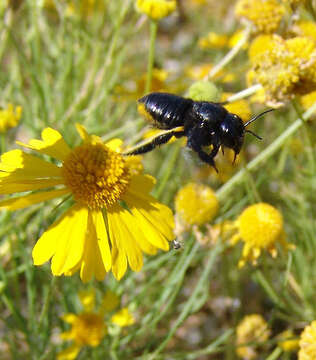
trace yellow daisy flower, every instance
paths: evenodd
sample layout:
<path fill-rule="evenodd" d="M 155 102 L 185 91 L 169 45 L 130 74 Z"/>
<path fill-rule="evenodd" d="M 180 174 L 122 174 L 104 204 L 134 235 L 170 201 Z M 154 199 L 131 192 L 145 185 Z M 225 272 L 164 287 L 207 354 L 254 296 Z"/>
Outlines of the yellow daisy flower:
<path fill-rule="evenodd" d="M 123 157 L 120 151 L 121 142 L 118 138 L 105 145 L 98 136 L 90 136 L 82 126 L 77 125 L 77 129 L 84 143 L 72 149 L 66 143 L 59 132 L 51 128 L 46 128 L 42 133 L 42 140 L 32 140 L 27 144 L 19 143 L 20 145 L 51 157 L 58 161 L 60 165 L 47 161 L 18 149 L 7 152 L 1 156 L 0 169 L 0 194 L 10 194 L 29 191 L 42 190 L 37 192 L 0 201 L 0 207 L 10 210 L 17 210 L 44 201 L 66 196 L 72 197 L 74 203 L 66 213 L 52 224 L 42 235 L 34 247 L 32 255 L 35 265 L 41 265 L 52 258 L 51 267 L 53 275 L 72 275 L 79 270 L 82 281 L 89 281 L 93 275 L 100 281 L 110 269 L 118 281 L 125 274 L 128 264 L 133 271 L 139 271 L 143 264 L 142 253 L 155 254 L 159 248 L 165 251 L 169 249 L 168 241 L 173 239 L 173 215 L 169 208 L 161 204 L 149 194 L 155 182 L 154 178 L 140 173 L 139 164 L 134 157 Z"/>
<path fill-rule="evenodd" d="M 272 206 L 266 203 L 257 203 L 246 208 L 241 214 L 233 225 L 238 232 L 231 238 L 231 244 L 233 245 L 242 240 L 245 243 L 242 254 L 242 258 L 239 262 L 238 267 L 243 267 L 247 261 L 251 261 L 255 265 L 257 260 L 261 254 L 262 250 L 268 250 L 272 257 L 277 257 L 277 252 L 276 243 L 279 243 L 286 250 L 295 248 L 285 240 L 285 234 L 283 226 L 283 218 L 280 212 Z"/>
<path fill-rule="evenodd" d="M 180 220 L 186 227 L 190 227 L 194 225 L 201 225 L 205 224 L 210 221 L 217 215 L 219 208 L 219 203 L 213 190 L 209 187 L 205 185 L 201 184 L 194 183 L 190 183 L 180 189 L 176 195 L 175 200 L 175 205 L 176 213 Z"/>
<path fill-rule="evenodd" d="M 298 360 L 312 360 L 316 359 L 316 320 L 314 320 L 311 324 L 305 327 L 300 337 L 299 346 L 300 349 L 298 353 Z"/>
<path fill-rule="evenodd" d="M 263 343 L 268 340 L 271 332 L 266 321 L 261 315 L 257 314 L 253 314 L 244 317 L 237 327 L 236 332 L 236 343 L 237 347 L 236 351 L 238 356 L 239 357 L 246 360 L 250 360 L 254 359 L 259 355 L 255 348 L 255 345 L 249 345 L 241 346 L 244 344 L 253 343 L 251 342 L 259 343 Z"/>
<path fill-rule="evenodd" d="M 103 298 L 101 308 L 97 311 L 95 308 L 95 290 L 90 290 L 79 293 L 79 297 L 82 305 L 83 305 L 83 311 L 77 315 L 72 313 L 65 314 L 62 318 L 63 320 L 71 325 L 71 330 L 61 333 L 60 337 L 66 341 L 73 341 L 72 345 L 59 353 L 57 357 L 58 360 L 72 360 L 77 357 L 82 347 L 86 346 L 97 347 L 108 332 L 106 322 L 104 316 L 104 308 L 107 307 L 110 311 L 114 310 L 112 301 L 114 295 L 118 298 L 114 293 L 108 292 Z M 121 327 L 132 325 L 135 321 L 133 316 L 127 308 L 122 308 L 111 317 L 111 322 Z"/>
<path fill-rule="evenodd" d="M 138 11 L 145 14 L 152 19 L 156 21 L 168 16 L 169 15 L 176 10 L 176 4 L 177 6 L 176 0 L 137 0 L 136 3 L 136 7 Z"/>
<path fill-rule="evenodd" d="M 9 103 L 6 109 L 1 109 L 0 112 L 0 133 L 6 133 L 9 129 L 17 126 L 21 117 L 22 111 L 22 107 L 20 106 L 15 107 L 15 110 L 13 104 Z"/>

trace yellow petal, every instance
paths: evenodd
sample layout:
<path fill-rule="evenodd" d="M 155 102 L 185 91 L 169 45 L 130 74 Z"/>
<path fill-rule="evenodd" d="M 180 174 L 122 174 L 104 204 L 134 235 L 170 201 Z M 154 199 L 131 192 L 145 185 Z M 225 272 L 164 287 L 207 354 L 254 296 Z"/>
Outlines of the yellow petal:
<path fill-rule="evenodd" d="M 128 260 L 129 265 L 133 271 L 138 271 L 142 268 L 143 264 L 142 253 L 138 245 L 137 241 L 134 237 L 133 232 L 133 228 L 130 228 L 130 224 L 129 222 L 131 215 L 127 210 L 116 204 L 107 211 L 109 225 L 111 224 L 110 236 L 112 240 L 113 228 L 115 232 L 115 239 L 117 247 L 119 252 L 124 252 Z"/>
<path fill-rule="evenodd" d="M 71 360 L 75 359 L 78 355 L 80 351 L 81 347 L 79 345 L 75 344 L 74 344 L 62 351 L 57 355 L 57 360 Z"/>
<path fill-rule="evenodd" d="M 119 152 L 121 149 L 123 142 L 121 139 L 120 139 L 117 138 L 113 139 L 105 143 L 106 146 L 112 150 L 115 151 Z"/>
<path fill-rule="evenodd" d="M 45 201 L 64 196 L 65 195 L 69 194 L 69 189 L 65 188 L 66 189 L 53 190 L 40 192 L 38 193 L 9 199 L 0 201 L 0 208 L 5 208 L 9 210 L 15 210 L 20 209 Z"/>
<path fill-rule="evenodd" d="M 80 137 L 86 142 L 87 141 L 89 141 L 90 136 L 86 130 L 84 126 L 78 123 L 75 124 L 75 125 Z"/>
<path fill-rule="evenodd" d="M 110 247 L 107 231 L 105 225 L 103 216 L 101 211 L 96 211 L 92 212 L 92 220 L 95 226 L 98 245 L 105 268 L 107 272 L 111 269 L 112 263 Z"/>
<path fill-rule="evenodd" d="M 46 188 L 48 188 L 59 185 L 62 185 L 63 183 L 61 179 L 41 179 L 23 180 L 25 181 L 19 180 L 18 183 L 10 178 L 7 178 L 0 181 L 0 194 L 11 194 L 21 192 L 38 190 Z"/>
<path fill-rule="evenodd" d="M 48 162 L 37 157 L 26 153 L 18 149 L 4 153 L 1 157 L 0 170 L 8 174 L 1 174 L 1 178 L 9 176 L 15 179 L 27 179 L 42 178 L 57 177 L 61 177 L 61 168 L 52 163 Z"/>
<path fill-rule="evenodd" d="M 158 202 L 151 196 L 147 195 L 147 201 L 138 197 L 127 194 L 124 197 L 132 213 L 139 223 L 139 226 L 147 236 L 148 241 L 155 246 L 166 251 L 170 248 L 166 239 L 170 241 L 176 237 L 173 232 L 174 224 L 173 214 L 170 209 L 166 206 Z"/>
<path fill-rule="evenodd" d="M 21 146 L 35 150 L 38 152 L 48 155 L 59 160 L 63 161 L 71 151 L 71 150 L 67 144 L 64 140 L 62 136 L 58 131 L 51 128 L 45 128 L 42 132 L 41 137 L 42 135 L 42 140 L 35 139 L 29 140 L 29 144 L 25 144 L 17 140 L 17 144 L 21 145 Z"/>
<path fill-rule="evenodd" d="M 124 252 L 118 250 L 115 240 L 115 236 L 112 236 L 111 239 L 113 243 L 111 251 L 112 261 L 112 272 L 115 278 L 119 281 L 124 275 L 127 269 L 127 260 Z"/>
<path fill-rule="evenodd" d="M 92 312 L 95 306 L 95 291 L 94 289 L 90 289 L 88 290 L 84 290 L 79 292 L 79 295 L 80 301 L 82 304 L 85 312 Z"/>
<path fill-rule="evenodd" d="M 133 316 L 129 311 L 127 307 L 123 308 L 117 312 L 112 316 L 111 321 L 121 327 L 129 326 L 130 325 L 134 324 L 135 321 Z"/>
<path fill-rule="evenodd" d="M 70 209 L 69 209 L 63 218 L 59 223 L 56 230 L 53 228 L 49 231 L 45 231 L 46 237 L 46 242 L 50 241 L 54 241 L 55 235 L 55 231 L 59 234 L 59 238 L 56 245 L 57 245 L 55 254 L 53 255 L 51 267 L 53 275 L 59 276 L 78 265 L 82 258 L 86 239 L 88 216 L 88 209 L 79 205 L 75 205 Z M 60 235 L 60 231 L 58 228 L 62 228 L 63 231 Z"/>
<path fill-rule="evenodd" d="M 111 246 L 112 267 L 112 271 L 114 276 L 118 281 L 122 278 L 125 273 L 127 269 L 127 261 L 126 257 L 125 252 L 120 249 L 119 246 L 118 234 L 116 232 L 116 225 L 115 221 L 109 221 L 109 217 L 108 215 L 108 220 L 109 234 L 112 247 Z"/>
<path fill-rule="evenodd" d="M 78 316 L 72 313 L 68 313 L 61 316 L 62 320 L 70 324 L 73 324 L 76 320 Z"/>
<path fill-rule="evenodd" d="M 47 261 L 56 253 L 57 247 L 59 240 L 63 235 L 65 222 L 67 222 L 69 217 L 71 213 L 71 208 L 66 213 L 49 227 L 38 240 L 33 249 L 32 254 L 34 265 L 41 265 Z"/>
<path fill-rule="evenodd" d="M 78 205 L 74 205 L 58 220 L 48 228 L 37 242 L 32 252 L 33 260 L 35 265 L 40 265 L 47 261 L 52 257 L 52 271 L 54 275 L 60 275 L 74 268 L 81 260 L 83 251 L 85 234 L 86 235 L 88 211 L 87 209 Z"/>
<path fill-rule="evenodd" d="M 92 217 L 91 211 L 89 211 L 88 222 L 88 229 L 86 237 L 82 260 L 81 259 L 80 277 L 84 283 L 85 282 L 90 281 L 94 275 L 98 280 L 103 280 L 106 274 L 105 266 L 104 266 L 101 255 L 98 245 L 98 241 L 95 226 L 93 222 Z"/>
<path fill-rule="evenodd" d="M 131 178 L 131 181 L 129 185 L 128 192 L 135 195 L 140 196 L 144 195 L 145 196 L 151 191 L 156 182 L 155 178 L 147 174 L 148 175 L 136 175 Z"/>

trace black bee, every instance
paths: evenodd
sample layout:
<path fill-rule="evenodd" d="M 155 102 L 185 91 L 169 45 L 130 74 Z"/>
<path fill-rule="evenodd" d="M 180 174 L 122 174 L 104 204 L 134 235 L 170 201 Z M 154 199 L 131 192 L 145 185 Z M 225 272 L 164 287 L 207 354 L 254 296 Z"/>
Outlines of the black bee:
<path fill-rule="evenodd" d="M 243 145 L 245 132 L 250 133 L 261 140 L 259 136 L 245 128 L 251 123 L 273 109 L 266 110 L 245 123 L 235 114 L 229 112 L 224 108 L 223 103 L 217 103 L 205 101 L 193 101 L 192 99 L 180 97 L 173 94 L 156 92 L 146 95 L 137 101 L 143 105 L 145 111 L 154 122 L 155 127 L 166 130 L 161 134 L 147 142 L 146 141 L 138 145 L 126 152 L 126 155 L 134 155 L 146 153 L 158 146 L 168 142 L 172 136 L 179 138 L 185 136 L 187 137 L 187 146 L 196 152 L 201 160 L 210 165 L 217 171 L 215 164 L 214 159 L 218 152 L 220 147 L 226 147 L 234 150 L 235 154 L 234 162 Z M 203 148 L 212 145 L 212 149 L 210 153 L 205 152 Z"/>

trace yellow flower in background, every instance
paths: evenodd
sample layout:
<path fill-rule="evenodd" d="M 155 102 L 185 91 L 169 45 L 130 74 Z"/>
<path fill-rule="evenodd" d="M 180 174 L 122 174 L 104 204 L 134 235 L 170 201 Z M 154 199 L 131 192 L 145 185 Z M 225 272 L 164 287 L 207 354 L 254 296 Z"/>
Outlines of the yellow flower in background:
<path fill-rule="evenodd" d="M 251 115 L 251 110 L 247 100 L 243 99 L 242 99 L 226 104 L 223 106 L 230 112 L 237 115 L 245 122 L 246 122 L 250 119 Z M 221 100 L 224 101 L 233 94 L 231 93 L 224 93 Z"/>
<path fill-rule="evenodd" d="M 265 33 L 271 33 L 277 30 L 285 12 L 285 8 L 276 0 L 238 0 L 235 9 L 235 13 L 237 17 L 243 18 L 251 22 L 255 26 L 257 31 Z"/>
<path fill-rule="evenodd" d="M 237 232 L 231 239 L 231 244 L 234 245 L 239 241 L 243 241 L 244 245 L 242 253 L 242 257 L 238 264 L 239 267 L 243 267 L 247 261 L 249 261 L 256 265 L 258 259 L 263 249 L 269 251 L 272 257 L 277 257 L 277 251 L 276 244 L 278 243 L 286 250 L 295 248 L 285 240 L 285 234 L 283 226 L 283 218 L 281 213 L 274 207 L 266 203 L 257 203 L 246 208 L 241 214 L 235 222 L 234 226 Z"/>
<path fill-rule="evenodd" d="M 102 0 L 84 0 L 76 1 L 74 0 L 70 1 L 68 0 L 69 5 L 68 3 L 66 10 L 66 14 L 69 16 L 79 15 L 86 18 L 97 12 L 105 11 L 106 7 L 106 1 Z"/>
<path fill-rule="evenodd" d="M 274 46 L 273 39 L 273 35 L 269 34 L 262 34 L 264 35 L 259 35 L 254 38 L 249 47 L 248 52 L 248 56 L 251 62 L 252 64 L 258 55 L 259 57 L 260 55 L 268 50 L 272 50 Z"/>
<path fill-rule="evenodd" d="M 106 9 L 106 1 L 102 0 L 64 0 L 60 1 L 49 0 L 45 0 L 45 7 L 51 10 L 56 11 L 56 3 L 62 4 L 65 11 L 65 15 L 71 17 L 75 16 L 79 16 L 83 18 L 87 18 L 96 13 L 104 12 Z"/>
<path fill-rule="evenodd" d="M 316 91 L 314 91 L 300 97 L 299 100 L 304 110 L 306 110 L 310 108 L 316 101 Z"/>
<path fill-rule="evenodd" d="M 147 73 L 141 76 L 134 80 L 132 76 L 131 72 L 135 73 L 136 69 L 127 69 L 124 75 L 128 77 L 128 82 L 116 86 L 114 92 L 115 90 L 116 101 L 126 101 L 126 99 L 137 100 L 144 95 L 145 91 L 145 86 L 147 77 Z M 164 69 L 154 68 L 152 73 L 151 90 L 153 92 L 159 92 L 167 91 L 168 86 L 166 82 L 170 74 Z"/>
<path fill-rule="evenodd" d="M 195 177 L 200 180 L 208 180 L 212 178 L 220 182 L 220 183 L 224 183 L 229 180 L 234 173 L 235 173 L 239 166 L 241 162 L 243 156 L 243 152 L 240 153 L 238 157 L 234 161 L 235 155 L 234 151 L 231 149 L 225 149 L 224 155 L 220 150 L 216 157 L 216 166 L 218 170 L 218 173 L 212 168 L 208 165 L 204 165 L 196 169 Z"/>
<path fill-rule="evenodd" d="M 314 21 L 311 21 L 301 20 L 294 23 L 290 30 L 297 36 L 309 37 L 316 42 L 316 25 Z"/>
<path fill-rule="evenodd" d="M 60 337 L 66 341 L 73 341 L 72 345 L 59 353 L 57 357 L 58 360 L 71 360 L 76 358 L 83 347 L 88 346 L 95 347 L 99 345 L 108 332 L 107 321 L 109 325 L 111 322 L 121 327 L 132 325 L 135 321 L 133 316 L 127 308 L 123 308 L 118 311 L 112 316 L 110 321 L 108 321 L 104 318 L 105 312 L 113 311 L 119 303 L 119 299 L 113 292 L 107 292 L 103 298 L 102 303 L 98 310 L 96 310 L 95 297 L 95 291 L 91 290 L 79 293 L 80 300 L 83 307 L 83 311 L 77 315 L 72 313 L 65 314 L 62 318 L 63 320 L 71 325 L 71 330 L 61 333 Z M 117 303 L 113 309 L 113 299 L 115 295 Z"/>
<path fill-rule="evenodd" d="M 27 144 L 19 143 L 20 145 L 51 157 L 58 161 L 61 166 L 17 149 L 1 155 L 0 170 L 0 194 L 10 194 L 29 191 L 40 190 L 35 193 L 25 194 L 0 201 L 0 207 L 10 210 L 16 210 L 45 201 L 66 196 L 73 198 L 74 204 L 43 233 L 33 250 L 34 265 L 41 265 L 52 258 L 51 267 L 53 275 L 72 275 L 79 270 L 82 281 L 88 281 L 94 276 L 100 281 L 110 269 L 117 280 L 121 279 L 129 266 L 134 271 L 139 271 L 143 264 L 142 253 L 155 254 L 158 248 L 167 251 L 169 247 L 168 241 L 173 239 L 173 228 L 174 224 L 172 212 L 168 207 L 161 204 L 149 194 L 155 182 L 153 177 L 141 174 L 139 163 L 134 157 L 124 157 L 120 152 L 121 140 L 116 139 L 104 144 L 98 136 L 88 135 L 83 126 L 77 125 L 77 129 L 84 143 L 72 149 L 66 143 L 59 132 L 47 127 L 42 133 L 42 140 L 32 140 Z"/>
<path fill-rule="evenodd" d="M 200 38 L 198 42 L 198 46 L 202 49 L 221 49 L 227 46 L 228 42 L 228 36 L 224 34 L 218 34 L 214 32 L 210 32 L 204 37 Z"/>
<path fill-rule="evenodd" d="M 243 38 L 245 36 L 244 31 L 245 30 L 238 30 L 232 34 L 229 39 L 227 44 L 229 48 L 232 48 L 236 46 Z M 247 41 L 244 45 L 243 43 L 242 49 L 246 49 L 248 46 Z"/>
<path fill-rule="evenodd" d="M 111 318 L 112 323 L 113 323 L 121 327 L 124 327 L 132 325 L 135 323 L 135 320 L 133 316 L 129 311 L 128 308 L 122 308 L 122 309 L 115 313 Z"/>
<path fill-rule="evenodd" d="M 185 69 L 185 75 L 194 80 L 201 80 L 205 79 L 205 78 L 213 67 L 213 65 L 209 63 L 205 63 L 207 64 L 201 64 L 197 65 L 189 66 Z M 226 71 L 225 69 L 221 69 L 214 78 L 219 80 L 224 83 L 228 83 L 232 82 L 236 79 L 236 75 L 234 73 Z"/>
<path fill-rule="evenodd" d="M 316 87 L 316 44 L 310 37 L 295 37 L 290 39 L 284 40 L 280 36 L 274 35 L 269 48 L 252 59 L 252 67 L 246 76 L 250 85 L 260 83 L 263 87 L 266 101 L 273 106 L 279 106 L 285 104 L 283 103 L 297 95 L 302 95 L 313 91 Z"/>
<path fill-rule="evenodd" d="M 316 358 L 316 322 L 315 320 L 311 322 L 311 324 L 305 327 L 300 337 L 299 345 L 298 360 L 315 360 Z"/>
<path fill-rule="evenodd" d="M 180 189 L 176 195 L 175 200 L 175 207 L 177 215 L 180 219 L 184 226 L 188 227 L 188 228 L 194 225 L 201 225 L 205 224 L 209 222 L 217 215 L 219 208 L 219 203 L 213 190 L 209 187 L 205 185 L 194 183 L 190 183 Z"/>
<path fill-rule="evenodd" d="M 176 6 L 177 4 L 175 0 L 137 0 L 136 2 L 136 6 L 139 12 L 145 14 L 152 19 L 156 21 L 168 16 L 176 10 Z"/>
<path fill-rule="evenodd" d="M 254 359 L 258 356 L 258 352 L 255 347 L 267 341 L 271 333 L 267 323 L 261 315 L 257 314 L 253 314 L 244 317 L 237 327 L 236 332 L 236 343 L 237 347 L 236 352 L 239 357 L 245 360 L 250 360 Z M 242 346 L 244 344 L 248 344 L 250 343 L 256 343 L 253 344 Z"/>
<path fill-rule="evenodd" d="M 0 133 L 6 133 L 9 129 L 17 126 L 21 117 L 22 112 L 22 108 L 21 106 L 17 106 L 14 108 L 13 104 L 9 103 L 6 109 L 0 109 Z"/>
<path fill-rule="evenodd" d="M 278 340 L 278 345 L 282 350 L 286 352 L 297 351 L 297 350 L 299 347 L 299 340 L 294 334 L 292 330 L 286 330 L 277 336 Z"/>

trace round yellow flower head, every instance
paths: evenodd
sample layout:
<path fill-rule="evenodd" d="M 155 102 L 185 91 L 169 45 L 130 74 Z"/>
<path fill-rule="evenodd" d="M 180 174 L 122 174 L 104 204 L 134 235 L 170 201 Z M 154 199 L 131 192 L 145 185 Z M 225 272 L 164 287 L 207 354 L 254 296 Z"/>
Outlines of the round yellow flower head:
<path fill-rule="evenodd" d="M 298 360 L 312 360 L 316 359 L 316 320 L 314 320 L 311 324 L 305 327 L 300 337 L 299 346 L 300 349 L 298 353 Z"/>
<path fill-rule="evenodd" d="M 258 343 L 258 342 L 263 343 L 268 340 L 271 332 L 266 321 L 261 315 L 257 314 L 253 314 L 244 317 L 237 327 L 236 332 L 236 342 L 237 348 L 236 352 L 239 357 L 246 360 L 250 360 L 255 359 L 258 355 L 254 345 L 240 346 L 246 344 L 253 342 Z"/>
<path fill-rule="evenodd" d="M 227 35 L 223 34 L 218 34 L 214 32 L 209 32 L 208 35 L 199 39 L 198 44 L 201 49 L 221 49 L 227 46 L 228 40 L 228 39 Z"/>
<path fill-rule="evenodd" d="M 21 117 L 22 111 L 22 106 L 17 106 L 14 110 L 14 108 L 13 104 L 9 103 L 7 107 L 7 109 L 1 109 L 0 112 L 0 133 L 6 133 L 9 129 L 17 126 Z"/>
<path fill-rule="evenodd" d="M 156 21 L 168 16 L 169 15 L 176 10 L 176 0 L 137 0 L 136 5 L 138 11 L 145 14 L 152 19 Z"/>
<path fill-rule="evenodd" d="M 295 22 L 291 29 L 292 32 L 297 36 L 309 37 L 315 41 L 316 41 L 316 25 L 314 21 L 306 21 L 303 20 Z"/>
<path fill-rule="evenodd" d="M 282 18 L 285 12 L 285 8 L 279 4 L 277 0 L 238 0 L 235 9 L 235 13 L 237 17 L 245 18 L 253 24 L 259 32 L 270 33 L 274 32 L 278 28 Z"/>
<path fill-rule="evenodd" d="M 273 44 L 273 35 L 269 34 L 263 34 L 256 37 L 255 37 L 253 41 L 252 41 L 248 51 L 248 56 L 252 64 L 256 57 L 268 50 L 272 50 L 274 45 Z"/>
<path fill-rule="evenodd" d="M 280 36 L 274 35 L 268 49 L 262 52 L 252 59 L 252 67 L 247 76 L 249 84 L 255 84 L 259 83 L 263 86 L 265 93 L 266 101 L 272 105 L 278 106 L 283 104 L 286 101 L 292 98 L 297 94 L 306 94 L 316 88 L 316 44 L 311 38 L 305 37 L 296 37 L 286 40 L 282 39 Z"/>
<path fill-rule="evenodd" d="M 178 191 L 175 198 L 175 207 L 177 214 L 182 222 L 188 227 L 195 225 L 202 225 L 207 223 L 211 221 L 216 215 L 218 211 L 219 207 L 219 203 L 213 190 L 209 187 L 205 185 L 194 183 L 189 183 Z"/>
<path fill-rule="evenodd" d="M 247 260 L 251 261 L 255 265 L 258 258 L 263 250 L 268 250 L 274 258 L 277 254 L 276 243 L 280 243 L 285 249 L 294 248 L 286 242 L 283 226 L 283 218 L 280 212 L 272 206 L 266 203 L 257 203 L 246 208 L 236 220 L 235 225 L 237 232 L 231 239 L 232 244 L 242 241 L 245 243 L 242 254 L 242 258 L 239 262 L 239 267 L 244 266 Z"/>

